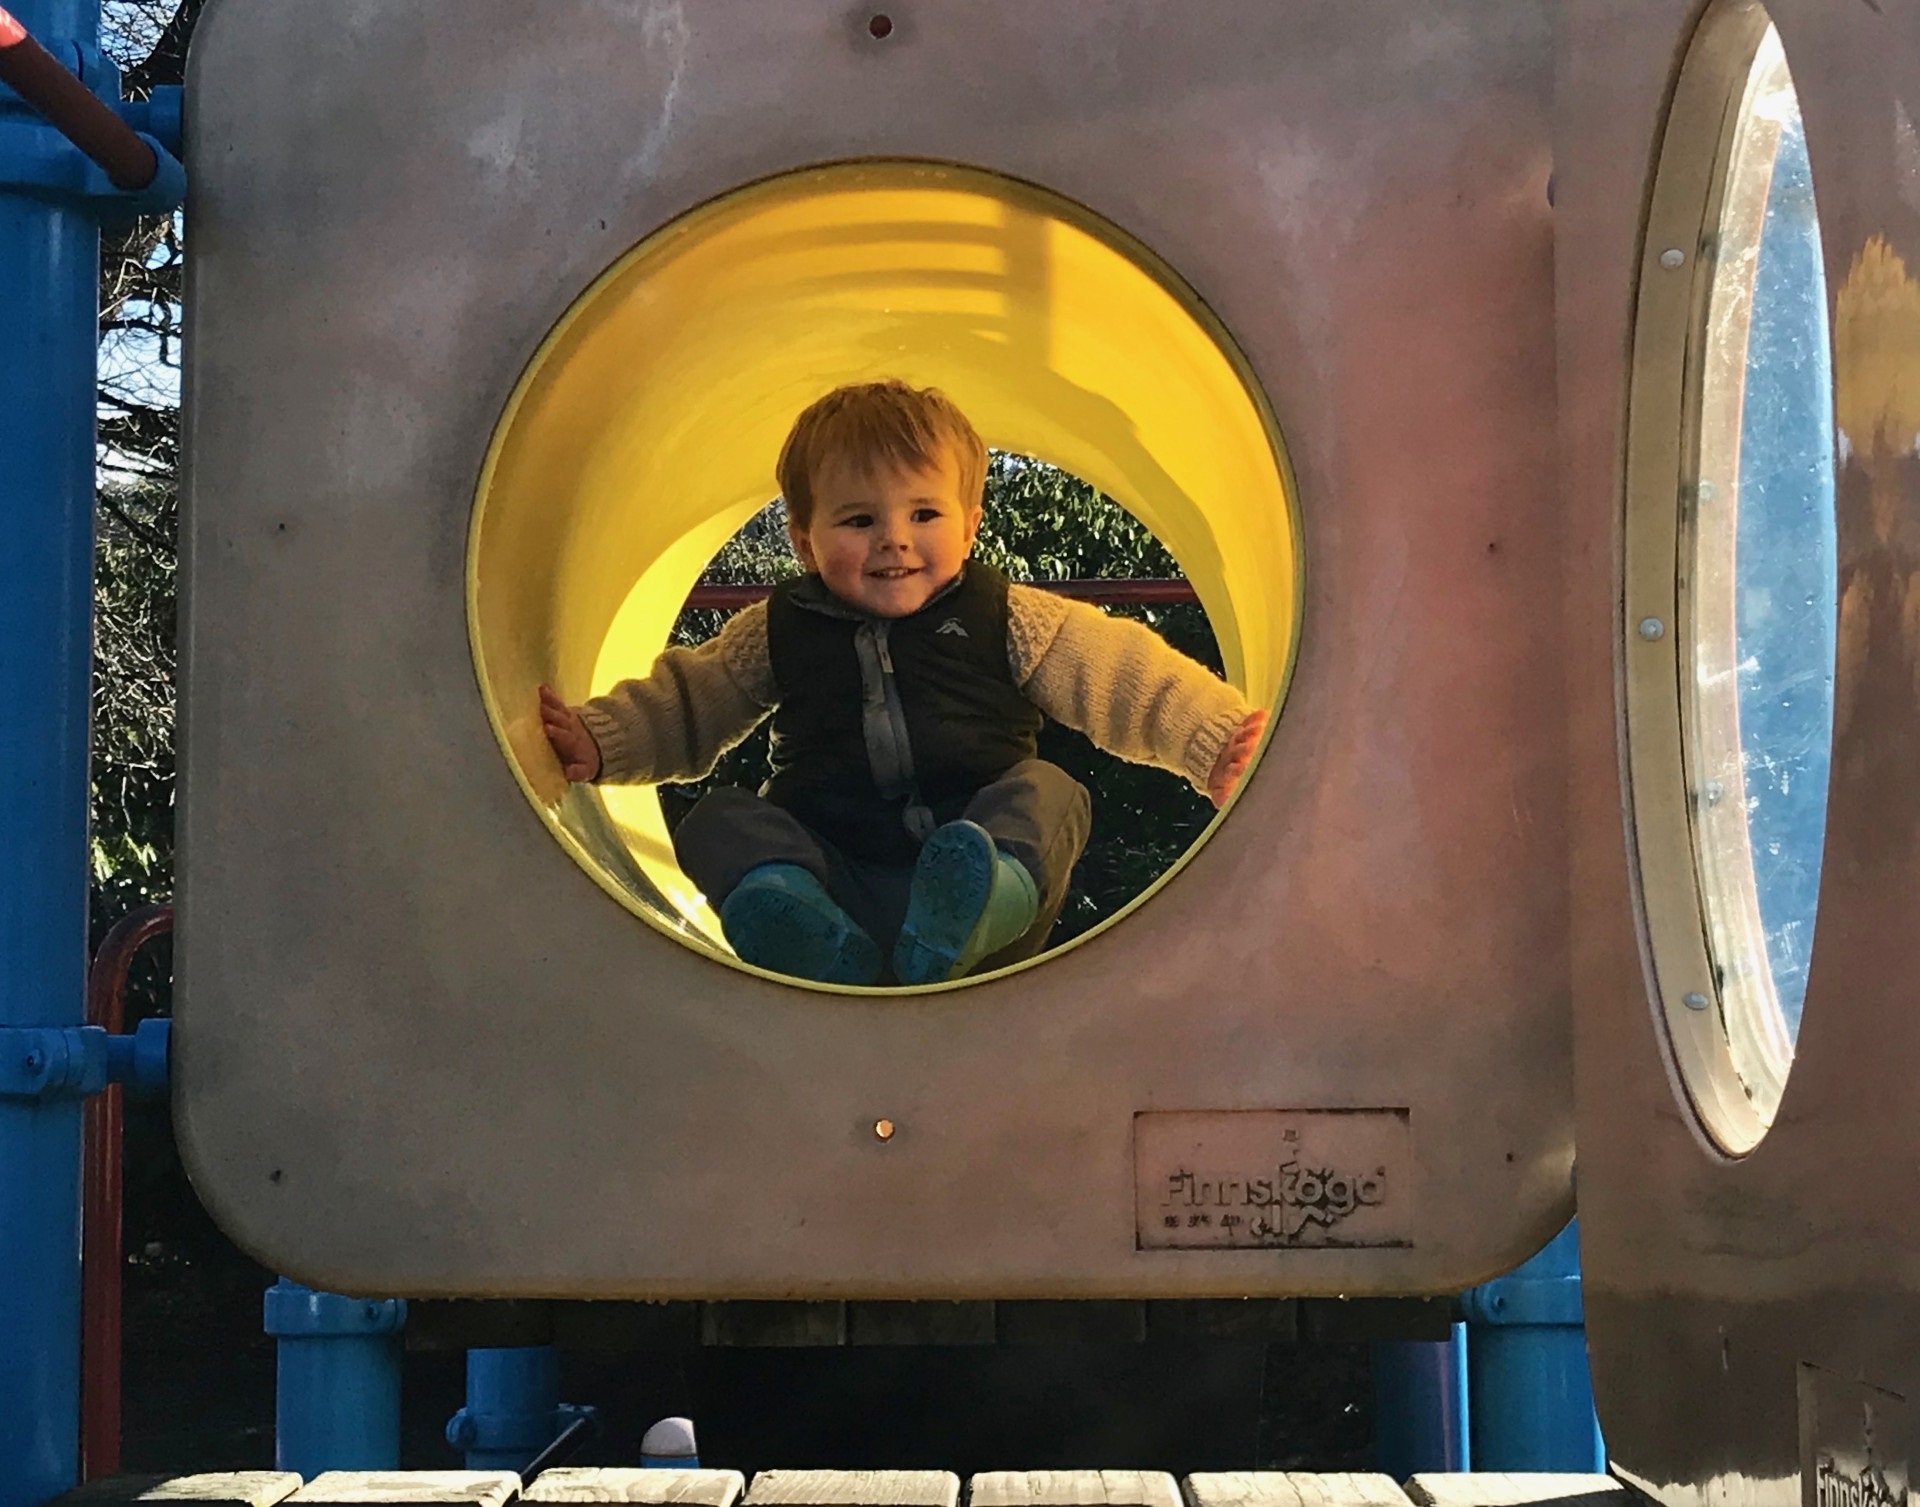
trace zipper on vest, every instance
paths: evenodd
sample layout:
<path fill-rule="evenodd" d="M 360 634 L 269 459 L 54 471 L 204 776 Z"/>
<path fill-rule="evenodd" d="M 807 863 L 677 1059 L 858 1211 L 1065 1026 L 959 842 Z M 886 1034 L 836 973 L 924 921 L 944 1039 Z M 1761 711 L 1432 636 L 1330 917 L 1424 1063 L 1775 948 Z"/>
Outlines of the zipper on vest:
<path fill-rule="evenodd" d="M 919 799 L 907 723 L 899 694 L 889 642 L 891 622 L 887 620 L 867 620 L 856 629 L 855 642 L 863 680 L 863 733 L 873 777 L 883 799 L 908 799 L 905 822 L 910 834 L 924 841 L 934 828 L 931 812 Z"/>

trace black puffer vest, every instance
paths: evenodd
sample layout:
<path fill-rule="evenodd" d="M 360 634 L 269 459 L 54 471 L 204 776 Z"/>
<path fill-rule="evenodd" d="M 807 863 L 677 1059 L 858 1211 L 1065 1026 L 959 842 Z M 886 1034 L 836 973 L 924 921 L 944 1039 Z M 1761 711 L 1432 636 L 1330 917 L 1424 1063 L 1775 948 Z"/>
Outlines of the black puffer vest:
<path fill-rule="evenodd" d="M 780 586 L 769 602 L 769 652 L 779 703 L 771 722 L 771 777 L 761 792 L 850 856 L 878 862 L 911 863 L 933 826 L 959 817 L 973 794 L 1034 752 L 1042 715 L 1015 685 L 1008 661 L 1008 580 L 990 567 L 970 561 L 955 582 L 910 617 L 871 619 L 833 596 L 815 574 Z"/>

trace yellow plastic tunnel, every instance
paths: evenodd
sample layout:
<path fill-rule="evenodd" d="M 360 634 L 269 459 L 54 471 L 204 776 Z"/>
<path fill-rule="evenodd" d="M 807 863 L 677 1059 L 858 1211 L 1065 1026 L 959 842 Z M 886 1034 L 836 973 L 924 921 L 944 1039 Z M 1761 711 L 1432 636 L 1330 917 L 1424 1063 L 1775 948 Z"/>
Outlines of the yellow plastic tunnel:
<path fill-rule="evenodd" d="M 1280 437 L 1246 363 L 1195 296 L 1145 249 L 1062 197 L 982 171 L 921 163 L 861 162 L 808 170 L 742 188 L 671 223 L 629 252 L 578 299 L 530 363 L 498 427 L 479 487 L 469 551 L 469 622 L 479 679 L 490 717 L 522 787 L 558 838 L 600 884 L 646 920 L 725 953 L 713 917 L 675 862 L 652 788 L 567 788 L 539 730 L 535 690 L 544 680 L 575 703 L 651 666 L 705 563 L 774 494 L 773 463 L 789 425 L 806 404 L 840 383 L 892 376 L 948 391 L 992 447 L 1034 456 L 1081 476 L 1134 513 L 1168 546 L 1195 587 L 1218 639 L 1228 676 L 1258 704 L 1276 704 L 1293 654 L 1299 602 L 1296 520 Z"/>

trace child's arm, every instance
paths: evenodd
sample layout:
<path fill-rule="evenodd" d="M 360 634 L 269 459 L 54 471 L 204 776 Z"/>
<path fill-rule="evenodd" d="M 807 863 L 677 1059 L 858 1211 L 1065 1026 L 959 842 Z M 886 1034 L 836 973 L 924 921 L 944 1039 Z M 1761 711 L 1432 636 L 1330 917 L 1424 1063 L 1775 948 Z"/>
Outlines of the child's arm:
<path fill-rule="evenodd" d="M 1177 771 L 1217 805 L 1224 804 L 1250 761 L 1267 719 L 1264 711 L 1251 708 L 1239 692 L 1140 624 L 1031 587 L 1014 585 L 1009 590 L 1009 655 L 1016 682 L 1043 713 L 1087 735 L 1097 746 L 1120 757 Z"/>
<path fill-rule="evenodd" d="M 645 679 L 627 680 L 579 707 L 569 707 L 547 687 L 541 687 L 542 726 L 568 778 L 610 783 L 655 782 L 694 779 L 709 773 L 720 755 L 743 739 L 770 711 L 776 698 L 767 642 L 765 603 L 739 611 L 715 638 L 695 648 L 670 648 L 661 654 Z"/>

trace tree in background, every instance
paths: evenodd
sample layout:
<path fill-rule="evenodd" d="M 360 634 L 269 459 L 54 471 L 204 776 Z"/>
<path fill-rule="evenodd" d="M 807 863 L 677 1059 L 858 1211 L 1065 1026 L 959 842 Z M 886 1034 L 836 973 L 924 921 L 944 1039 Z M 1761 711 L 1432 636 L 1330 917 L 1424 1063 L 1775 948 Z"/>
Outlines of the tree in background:
<path fill-rule="evenodd" d="M 184 223 L 177 215 L 143 218 L 102 238 L 92 708 L 90 929 L 96 945 L 109 926 L 142 904 L 170 899 L 173 891 L 174 734 L 176 693 L 175 606 L 178 517 L 180 319 Z M 189 1327 L 253 1338 L 261 1273 L 223 1238 L 186 1185 L 165 1102 L 131 1101 L 126 1108 L 125 1217 L 128 1346 L 136 1351 L 142 1336 Z M 104 0 L 102 46 L 122 71 L 126 97 L 143 99 L 158 87 L 182 84 L 187 44 L 206 0 Z M 144 950 L 131 978 L 127 1001 L 128 1023 L 170 1010 L 170 948 L 162 941 Z M 183 1306 L 193 1311 L 193 1320 L 171 1321 Z"/>
<path fill-rule="evenodd" d="M 176 570 L 179 358 L 182 228 L 179 215 L 145 218 L 103 238 L 97 492 L 92 797 L 93 920 L 95 936 L 133 907 L 171 894 L 174 705 L 175 701 L 174 584 Z M 187 42 L 205 0 L 105 0 L 102 45 L 122 70 L 127 97 L 144 98 L 158 87 L 182 83 Z M 142 977 L 151 1006 L 154 978 Z"/>

